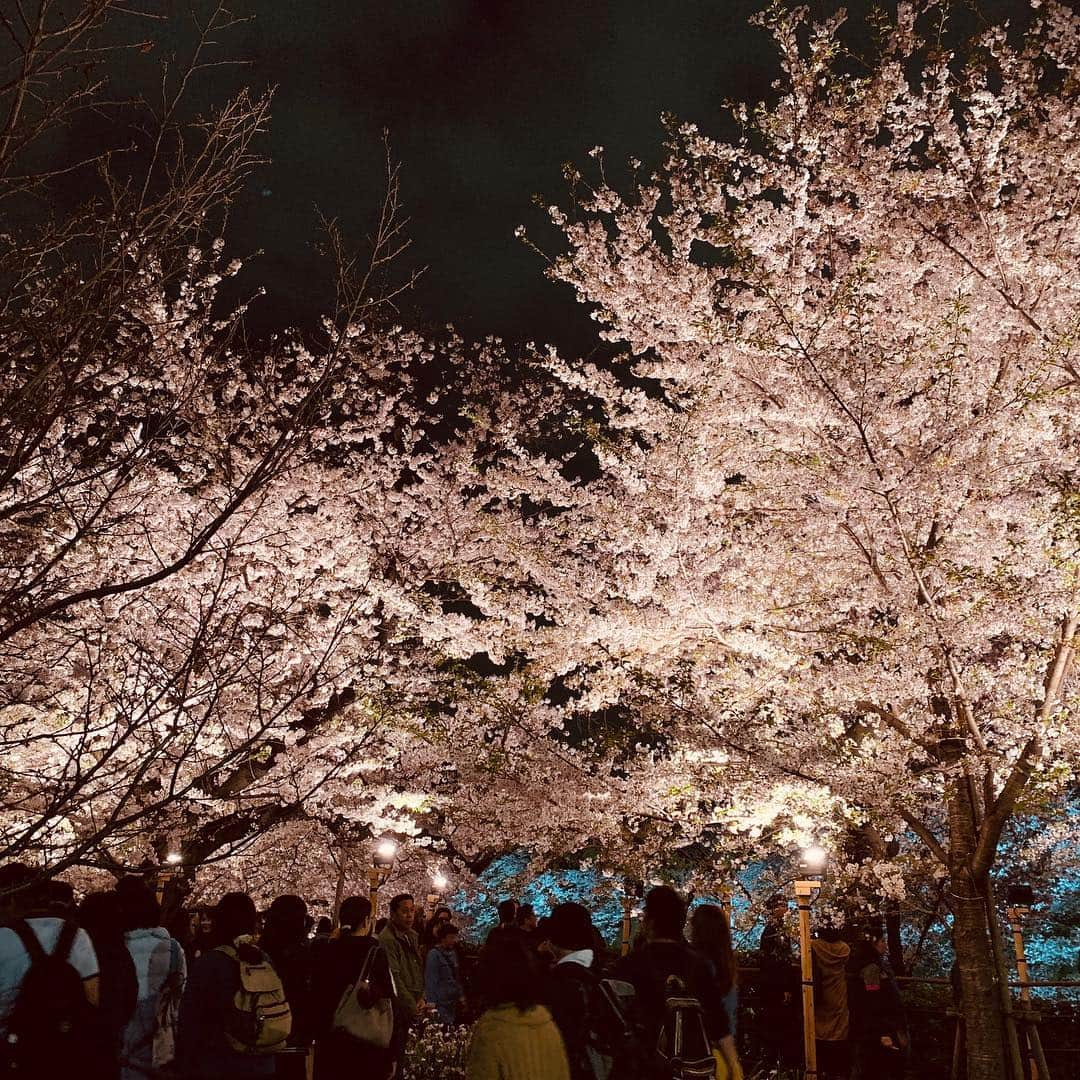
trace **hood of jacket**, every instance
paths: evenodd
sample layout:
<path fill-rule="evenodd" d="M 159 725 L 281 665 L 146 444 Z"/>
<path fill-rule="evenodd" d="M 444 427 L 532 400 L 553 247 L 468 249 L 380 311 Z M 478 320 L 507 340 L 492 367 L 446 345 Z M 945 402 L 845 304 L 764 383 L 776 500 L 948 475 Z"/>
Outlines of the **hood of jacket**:
<path fill-rule="evenodd" d="M 814 956 L 824 968 L 845 968 L 850 954 L 850 948 L 847 943 L 841 941 L 835 942 L 829 942 L 819 939 L 814 939 L 811 944 Z"/>

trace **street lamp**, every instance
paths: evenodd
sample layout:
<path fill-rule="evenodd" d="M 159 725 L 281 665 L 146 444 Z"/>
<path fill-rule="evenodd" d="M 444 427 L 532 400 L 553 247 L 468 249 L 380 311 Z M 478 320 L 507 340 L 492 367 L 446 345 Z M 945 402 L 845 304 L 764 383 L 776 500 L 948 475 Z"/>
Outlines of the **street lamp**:
<path fill-rule="evenodd" d="M 171 866 L 179 866 L 183 861 L 183 857 L 181 853 L 177 851 L 170 851 L 166 856 L 165 862 Z"/>
<path fill-rule="evenodd" d="M 369 874 L 369 897 L 371 905 L 371 917 L 373 926 L 377 916 L 378 894 L 379 889 L 389 876 L 393 869 L 399 845 L 391 838 L 387 837 L 380 840 L 373 853 L 372 868 Z"/>
<path fill-rule="evenodd" d="M 644 895 L 644 884 L 641 880 L 627 879 L 624 884 L 622 903 L 623 911 L 621 941 L 621 956 L 627 956 L 630 950 L 633 910 L 635 901 L 640 901 Z"/>
<path fill-rule="evenodd" d="M 798 909 L 804 1040 L 805 1080 L 817 1080 L 816 1044 L 812 956 L 810 936 L 810 907 L 821 887 L 828 856 L 827 850 L 814 843 L 801 851 L 800 869 L 803 876 L 794 882 L 795 897 Z"/>
<path fill-rule="evenodd" d="M 439 870 L 432 875 L 431 881 L 433 891 L 428 894 L 427 901 L 433 915 L 437 906 L 441 901 L 445 893 L 449 886 L 449 880 L 443 872 Z"/>

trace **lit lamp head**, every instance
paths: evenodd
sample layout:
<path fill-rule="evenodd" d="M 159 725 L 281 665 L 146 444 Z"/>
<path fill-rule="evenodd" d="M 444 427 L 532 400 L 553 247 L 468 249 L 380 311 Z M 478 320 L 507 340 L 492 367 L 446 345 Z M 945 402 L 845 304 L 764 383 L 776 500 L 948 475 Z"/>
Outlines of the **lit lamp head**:
<path fill-rule="evenodd" d="M 828 860 L 828 852 L 817 843 L 804 848 L 801 854 L 800 867 L 801 879 L 795 882 L 796 897 L 808 897 L 813 895 L 820 889 Z"/>
<path fill-rule="evenodd" d="M 183 855 L 178 851 L 169 851 L 166 855 L 165 860 L 166 864 L 173 867 L 178 866 L 183 862 Z"/>
<path fill-rule="evenodd" d="M 435 873 L 432 878 L 432 884 L 436 893 L 440 895 L 444 894 L 449 885 L 449 880 L 441 871 Z"/>
<path fill-rule="evenodd" d="M 398 847 L 397 843 L 391 838 L 384 838 L 376 845 L 373 855 L 373 868 L 383 878 L 389 875 L 393 868 L 397 853 Z"/>

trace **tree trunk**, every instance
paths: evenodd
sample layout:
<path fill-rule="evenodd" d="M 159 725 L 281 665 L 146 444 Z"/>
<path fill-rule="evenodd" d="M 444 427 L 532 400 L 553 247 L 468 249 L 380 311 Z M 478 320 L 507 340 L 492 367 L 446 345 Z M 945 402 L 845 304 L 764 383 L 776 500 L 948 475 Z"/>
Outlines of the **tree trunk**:
<path fill-rule="evenodd" d="M 967 1080 L 1008 1080 L 1005 1032 L 988 923 L 984 889 L 972 878 L 970 861 L 975 849 L 976 821 L 965 778 L 961 775 L 952 783 L 949 794 L 951 907 L 953 915 L 953 933 L 961 996 L 960 1007 L 965 1025 Z"/>

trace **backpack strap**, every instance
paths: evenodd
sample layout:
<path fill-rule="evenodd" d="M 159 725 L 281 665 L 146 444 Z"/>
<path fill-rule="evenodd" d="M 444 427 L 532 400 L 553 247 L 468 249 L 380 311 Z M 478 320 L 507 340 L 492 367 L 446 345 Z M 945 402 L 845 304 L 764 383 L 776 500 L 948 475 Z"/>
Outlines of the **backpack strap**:
<path fill-rule="evenodd" d="M 46 958 L 46 954 L 36 934 L 25 919 L 16 919 L 9 924 L 9 928 L 18 936 L 33 965 Z"/>
<path fill-rule="evenodd" d="M 65 920 L 52 955 L 65 961 L 69 960 L 71 950 L 79 929 L 78 925 L 74 922 Z"/>

